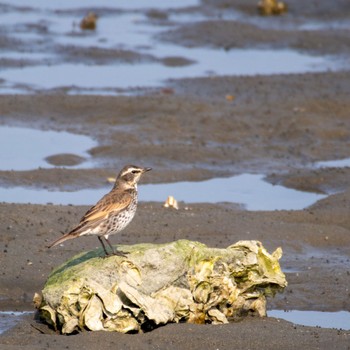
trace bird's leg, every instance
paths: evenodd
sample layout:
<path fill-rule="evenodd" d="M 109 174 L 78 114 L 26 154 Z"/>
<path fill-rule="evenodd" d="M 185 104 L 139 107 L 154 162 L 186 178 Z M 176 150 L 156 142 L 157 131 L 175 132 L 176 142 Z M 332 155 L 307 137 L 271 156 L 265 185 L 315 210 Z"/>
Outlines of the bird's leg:
<path fill-rule="evenodd" d="M 114 255 L 123 256 L 121 257 L 126 257 L 126 253 L 122 251 L 118 251 L 116 248 L 115 250 L 109 240 L 105 237 L 104 237 L 106 241 L 110 247 Z"/>
<path fill-rule="evenodd" d="M 106 256 L 110 255 L 107 250 L 105 245 L 102 239 L 102 236 L 98 236 L 98 238 L 103 248 L 106 255 Z M 112 250 L 114 253 L 113 247 Z"/>
<path fill-rule="evenodd" d="M 105 253 L 105 256 L 115 255 L 119 256 L 126 257 L 125 253 L 121 251 L 115 250 L 112 245 L 108 239 L 104 237 L 110 248 L 112 252 L 110 253 L 107 251 L 105 243 L 103 241 L 103 236 L 98 236 L 98 238 L 101 243 Z"/>

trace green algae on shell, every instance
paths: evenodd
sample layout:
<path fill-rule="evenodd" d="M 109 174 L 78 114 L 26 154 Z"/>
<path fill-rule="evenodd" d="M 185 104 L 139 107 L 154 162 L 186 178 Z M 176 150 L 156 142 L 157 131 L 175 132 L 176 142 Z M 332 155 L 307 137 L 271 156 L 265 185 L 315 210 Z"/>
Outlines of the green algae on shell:
<path fill-rule="evenodd" d="M 283 252 L 279 247 L 273 254 L 269 254 L 259 241 L 241 241 L 225 249 L 211 248 L 201 243 L 185 240 L 181 240 L 165 244 L 141 244 L 130 246 L 123 246 L 118 248 L 128 252 L 127 258 L 116 256 L 101 258 L 101 249 L 77 255 L 54 270 L 49 277 L 42 292 L 43 299 L 39 309 L 42 318 L 50 325 L 61 332 L 66 334 L 87 329 L 124 332 L 139 332 L 141 329 L 170 322 L 212 323 L 224 323 L 248 310 L 260 316 L 266 316 L 266 296 L 272 296 L 278 291 L 282 291 L 287 282 L 278 262 Z"/>

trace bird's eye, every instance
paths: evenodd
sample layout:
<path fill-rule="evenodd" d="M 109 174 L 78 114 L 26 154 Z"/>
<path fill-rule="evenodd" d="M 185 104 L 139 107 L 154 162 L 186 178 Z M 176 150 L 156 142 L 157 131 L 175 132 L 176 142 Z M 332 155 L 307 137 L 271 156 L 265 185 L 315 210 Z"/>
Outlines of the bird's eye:
<path fill-rule="evenodd" d="M 136 174 L 140 171 L 136 170 L 132 170 L 133 175 L 134 174 Z"/>

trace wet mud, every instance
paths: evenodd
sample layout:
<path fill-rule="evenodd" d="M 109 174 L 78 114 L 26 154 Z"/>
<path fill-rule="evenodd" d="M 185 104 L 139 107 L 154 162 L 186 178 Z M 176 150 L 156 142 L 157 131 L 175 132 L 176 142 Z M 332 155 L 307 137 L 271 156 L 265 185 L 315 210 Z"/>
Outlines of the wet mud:
<path fill-rule="evenodd" d="M 350 158 L 350 74 L 345 68 L 332 71 L 248 76 L 208 76 L 195 78 L 167 80 L 162 87 L 141 89 L 138 94 L 128 96 L 68 95 L 64 87 L 32 94 L 0 95 L 0 125 L 37 128 L 43 130 L 66 131 L 91 137 L 98 144 L 86 152 L 94 167 L 82 168 L 85 160 L 72 152 L 50 156 L 48 163 L 59 167 L 0 171 L 0 186 L 5 187 L 19 186 L 67 191 L 101 187 L 127 162 L 154 168 L 142 183 L 166 183 L 178 181 L 196 181 L 245 173 L 263 173 L 270 183 L 310 192 L 328 194 L 326 198 L 303 210 L 247 211 L 230 203 L 196 204 L 179 203 L 180 210 L 165 209 L 159 202 L 141 202 L 135 219 L 118 237 L 112 237 L 113 243 L 128 244 L 143 242 L 161 243 L 179 239 L 197 240 L 216 247 L 225 247 L 239 240 L 259 239 L 270 252 L 281 245 L 284 253 L 281 263 L 289 283 L 284 293 L 268 300 L 269 309 L 330 311 L 349 310 L 350 258 L 349 238 L 350 230 L 350 191 L 349 168 L 324 168 L 316 166 L 318 161 Z M 266 47 L 274 49 L 296 49 L 309 54 L 332 55 L 341 60 L 348 53 L 349 3 L 341 0 L 316 2 L 288 1 L 289 11 L 285 16 L 270 19 L 257 17 L 254 1 L 207 1 L 196 7 L 148 12 L 148 21 L 169 24 L 174 13 L 181 12 L 189 16 L 205 16 L 205 21 L 180 24 L 159 36 L 157 40 L 178 45 L 222 49 Z M 272 318 L 261 319 L 249 318 L 241 322 L 220 326 L 168 325 L 146 334 L 134 335 L 86 333 L 68 337 L 52 334 L 46 327 L 43 334 L 39 324 L 29 314 L 16 326 L 0 336 L 0 347 L 6 349 L 25 349 L 78 347 L 95 348 L 104 342 L 106 348 L 121 346 L 126 349 L 166 347 L 170 349 L 211 347 L 226 349 L 234 347 L 269 348 L 347 349 L 350 342 L 350 331 L 301 326 Z M 48 250 L 46 246 L 62 231 L 67 231 L 77 223 L 88 206 L 43 205 L 0 203 L 0 310 L 32 310 L 32 294 L 41 290 L 50 271 L 56 266 L 79 252 L 97 247 L 99 243 L 95 237 L 72 240 L 60 247 Z M 153 55 L 125 50 L 81 48 L 69 45 L 49 48 L 60 52 L 57 60 L 98 64 L 114 59 L 130 63 L 160 61 L 169 66 L 190 64 L 185 57 L 160 58 Z M 5 48 L 27 49 L 26 43 L 0 30 L 0 41 Z M 38 63 L 8 58 L 2 62 L 7 68 Z M 35 26 L 35 32 L 45 33 L 45 24 Z"/>

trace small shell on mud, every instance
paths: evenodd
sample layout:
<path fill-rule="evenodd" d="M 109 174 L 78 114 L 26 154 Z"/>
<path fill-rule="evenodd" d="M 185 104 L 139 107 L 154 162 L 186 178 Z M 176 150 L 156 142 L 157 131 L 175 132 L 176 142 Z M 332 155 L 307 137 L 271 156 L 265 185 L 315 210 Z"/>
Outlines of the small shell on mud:
<path fill-rule="evenodd" d="M 287 11 L 287 6 L 285 2 L 274 0 L 262 0 L 258 2 L 257 7 L 260 14 L 261 15 L 267 16 L 272 15 L 279 15 Z"/>
<path fill-rule="evenodd" d="M 226 100 L 230 102 L 234 100 L 235 98 L 235 96 L 233 95 L 227 94 L 225 97 Z"/>
<path fill-rule="evenodd" d="M 96 28 L 97 20 L 98 16 L 93 12 L 89 12 L 82 20 L 80 23 L 80 28 L 83 30 L 95 30 Z"/>
<path fill-rule="evenodd" d="M 114 183 L 116 180 L 116 178 L 114 177 L 108 177 L 107 180 L 108 183 Z"/>
<path fill-rule="evenodd" d="M 168 196 L 168 197 L 165 202 L 164 205 L 165 208 L 173 208 L 177 210 L 179 209 L 177 200 L 172 196 Z"/>

